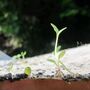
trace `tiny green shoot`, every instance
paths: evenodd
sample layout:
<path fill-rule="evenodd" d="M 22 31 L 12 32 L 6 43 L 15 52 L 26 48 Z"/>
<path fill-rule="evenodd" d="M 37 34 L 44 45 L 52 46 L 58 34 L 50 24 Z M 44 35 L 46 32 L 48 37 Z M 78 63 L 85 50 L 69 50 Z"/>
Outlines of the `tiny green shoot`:
<path fill-rule="evenodd" d="M 23 59 L 24 60 L 26 55 L 26 51 L 22 52 L 21 53 L 14 56 L 13 57 L 14 60 L 12 62 L 8 63 L 8 68 L 7 68 L 9 72 L 11 71 L 15 62 L 17 62 L 17 60 L 22 60 Z M 26 75 L 30 75 L 31 71 L 31 68 L 30 67 L 26 67 L 24 71 L 24 72 Z"/>
<path fill-rule="evenodd" d="M 17 60 L 24 59 L 25 59 L 26 53 L 27 55 L 26 51 L 22 52 L 21 53 L 14 56 L 12 57 Z"/>
<path fill-rule="evenodd" d="M 62 50 L 60 53 L 61 46 L 58 46 L 58 40 L 60 35 L 66 28 L 66 27 L 60 30 L 53 24 L 51 22 L 51 25 L 53 28 L 56 34 L 56 40 L 54 49 L 54 53 L 53 53 L 55 57 L 55 60 L 50 58 L 47 60 L 49 61 L 57 66 L 58 71 L 57 72 L 58 75 L 61 76 L 64 74 L 61 72 L 61 67 L 62 67 L 70 73 L 72 73 L 64 64 L 61 60 L 61 58 L 63 58 L 65 54 L 65 50 Z"/>
<path fill-rule="evenodd" d="M 29 76 L 31 72 L 31 68 L 30 67 L 26 67 L 24 71 L 25 74 Z"/>

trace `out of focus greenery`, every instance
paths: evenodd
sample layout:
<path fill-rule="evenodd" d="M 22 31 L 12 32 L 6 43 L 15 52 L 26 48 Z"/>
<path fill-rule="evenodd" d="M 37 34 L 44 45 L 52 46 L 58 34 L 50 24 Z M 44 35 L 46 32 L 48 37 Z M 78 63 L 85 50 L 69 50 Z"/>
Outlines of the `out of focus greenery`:
<path fill-rule="evenodd" d="M 61 42 L 64 49 L 65 48 L 75 46 L 90 42 L 90 9 L 89 0 L 0 0 L 0 49 L 11 55 L 16 54 L 24 50 L 28 52 L 28 56 L 32 55 L 31 56 L 49 52 L 53 50 L 54 45 L 53 44 L 55 40 L 54 36 L 56 35 L 52 32 L 52 28 L 49 23 L 53 23 L 60 29 L 64 27 L 68 27 L 68 30 L 67 30 L 63 33 L 61 38 L 59 42 Z"/>

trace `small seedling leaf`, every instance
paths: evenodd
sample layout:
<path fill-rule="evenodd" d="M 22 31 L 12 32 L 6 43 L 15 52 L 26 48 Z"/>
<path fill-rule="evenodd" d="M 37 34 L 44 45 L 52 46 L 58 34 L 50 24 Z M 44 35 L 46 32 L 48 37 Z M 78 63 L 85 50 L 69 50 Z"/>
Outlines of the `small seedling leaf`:
<path fill-rule="evenodd" d="M 21 54 L 18 54 L 12 57 L 15 59 L 20 59 L 21 58 Z"/>
<path fill-rule="evenodd" d="M 25 74 L 29 76 L 31 72 L 31 68 L 30 67 L 26 67 L 24 71 Z"/>
<path fill-rule="evenodd" d="M 64 50 L 60 52 L 58 56 L 58 59 L 62 58 L 65 54 L 65 50 Z"/>
<path fill-rule="evenodd" d="M 51 23 L 51 25 L 56 33 L 60 32 L 59 31 L 59 30 L 55 25 Z"/>
<path fill-rule="evenodd" d="M 25 52 L 21 52 L 21 55 L 24 56 L 26 55 L 26 50 Z"/>
<path fill-rule="evenodd" d="M 62 46 L 58 46 L 57 48 L 57 52 L 60 51 L 61 47 Z"/>
<path fill-rule="evenodd" d="M 58 30 L 58 35 L 59 35 L 66 29 L 68 28 L 66 27 L 64 28 L 62 28 L 59 32 Z"/>
<path fill-rule="evenodd" d="M 48 61 L 56 65 L 57 65 L 55 61 L 56 60 L 50 59 L 48 59 Z"/>
<path fill-rule="evenodd" d="M 21 55 L 22 59 L 24 59 L 26 54 L 26 51 L 22 52 L 21 51 Z"/>

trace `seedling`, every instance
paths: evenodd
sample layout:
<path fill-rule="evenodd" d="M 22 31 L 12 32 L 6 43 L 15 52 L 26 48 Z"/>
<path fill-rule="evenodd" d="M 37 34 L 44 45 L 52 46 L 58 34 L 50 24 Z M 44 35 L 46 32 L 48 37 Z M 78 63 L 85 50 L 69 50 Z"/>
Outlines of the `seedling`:
<path fill-rule="evenodd" d="M 26 67 L 24 71 L 25 74 L 29 76 L 31 72 L 31 68 L 30 67 Z"/>
<path fill-rule="evenodd" d="M 21 53 L 14 56 L 12 57 L 17 60 L 24 59 L 25 59 L 26 53 L 27 55 L 26 51 L 22 52 Z"/>
<path fill-rule="evenodd" d="M 61 60 L 61 57 L 62 59 L 65 54 L 65 50 L 62 50 L 60 53 L 61 46 L 58 46 L 58 40 L 60 35 L 66 28 L 66 27 L 60 30 L 53 24 L 51 22 L 51 25 L 53 28 L 56 34 L 56 39 L 54 51 L 53 53 L 55 57 L 55 60 L 50 58 L 47 60 L 56 65 L 57 69 L 56 76 L 60 77 L 58 76 L 62 77 L 63 75 L 62 70 L 61 72 L 61 67 L 62 67 L 70 73 L 72 73 L 64 64 Z"/>
<path fill-rule="evenodd" d="M 13 57 L 14 60 L 12 62 L 8 63 L 8 71 L 10 72 L 12 69 L 15 62 L 17 62 L 17 60 L 20 60 L 25 59 L 26 52 L 21 52 L 21 53 L 14 56 Z M 24 72 L 26 75 L 30 75 L 31 71 L 31 68 L 30 67 L 26 67 L 24 71 Z"/>

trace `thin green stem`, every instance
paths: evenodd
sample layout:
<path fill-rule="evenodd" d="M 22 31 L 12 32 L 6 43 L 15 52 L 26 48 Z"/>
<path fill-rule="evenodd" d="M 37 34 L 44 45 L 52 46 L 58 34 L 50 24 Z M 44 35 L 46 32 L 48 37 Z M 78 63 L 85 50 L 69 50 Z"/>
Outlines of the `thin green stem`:
<path fill-rule="evenodd" d="M 57 34 L 56 33 L 56 37 L 55 48 L 55 57 L 57 54 L 57 48 L 59 35 Z"/>

